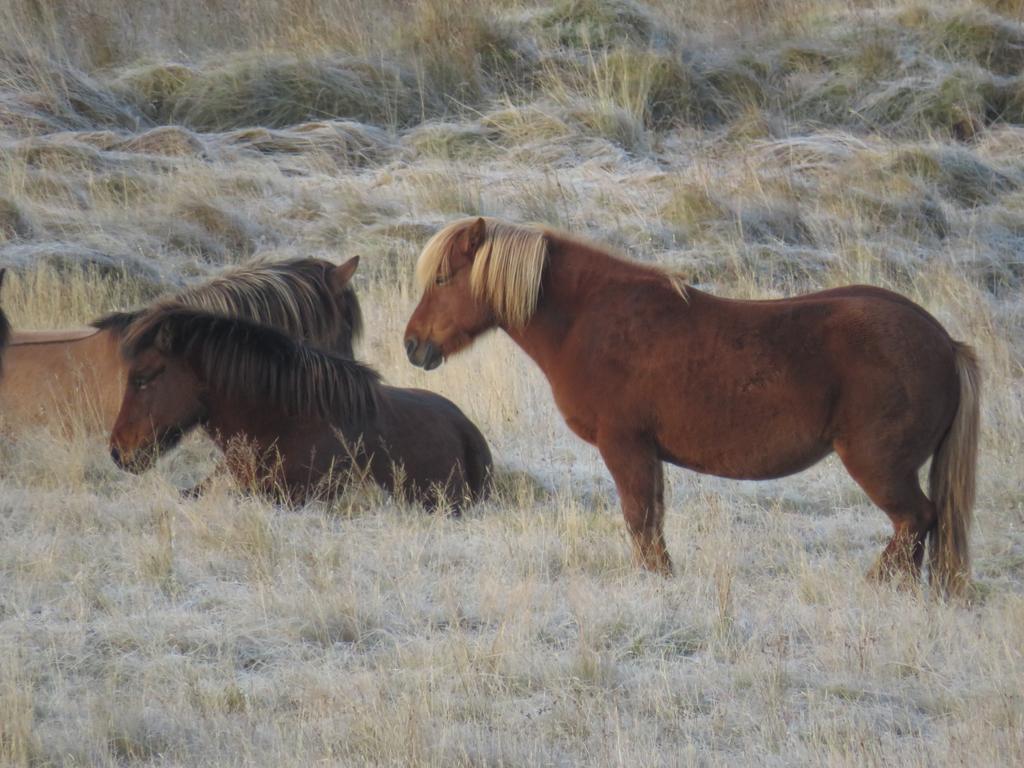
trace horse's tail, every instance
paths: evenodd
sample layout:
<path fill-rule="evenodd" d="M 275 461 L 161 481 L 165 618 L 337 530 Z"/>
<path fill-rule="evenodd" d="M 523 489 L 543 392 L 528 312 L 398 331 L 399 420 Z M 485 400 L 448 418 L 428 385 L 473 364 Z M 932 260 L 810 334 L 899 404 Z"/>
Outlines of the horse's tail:
<path fill-rule="evenodd" d="M 975 497 L 975 482 L 979 431 L 981 378 L 976 354 L 970 346 L 954 341 L 955 364 L 959 382 L 959 404 L 951 425 L 937 448 L 932 460 L 929 479 L 931 500 L 936 508 L 937 521 L 928 534 L 930 583 L 944 594 L 962 596 L 970 581 L 969 534 Z"/>

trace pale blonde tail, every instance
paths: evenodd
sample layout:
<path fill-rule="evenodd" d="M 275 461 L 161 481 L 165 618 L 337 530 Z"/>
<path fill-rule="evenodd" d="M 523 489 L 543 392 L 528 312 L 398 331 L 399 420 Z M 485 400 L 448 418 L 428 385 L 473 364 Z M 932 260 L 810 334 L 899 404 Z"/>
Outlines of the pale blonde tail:
<path fill-rule="evenodd" d="M 980 414 L 980 396 L 981 382 L 978 362 L 973 348 L 955 341 L 955 362 L 960 388 L 959 406 L 949 429 L 933 456 L 930 473 L 930 496 L 937 513 L 937 522 L 928 535 L 930 582 L 940 593 L 962 597 L 970 583 L 969 537 L 975 496 L 975 483 Z"/>

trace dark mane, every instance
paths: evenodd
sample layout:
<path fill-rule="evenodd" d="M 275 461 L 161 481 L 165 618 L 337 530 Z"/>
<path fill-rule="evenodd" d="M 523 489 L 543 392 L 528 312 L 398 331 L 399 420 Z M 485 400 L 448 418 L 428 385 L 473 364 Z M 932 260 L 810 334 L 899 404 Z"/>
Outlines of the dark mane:
<path fill-rule="evenodd" d="M 322 259 L 302 258 L 275 262 L 258 262 L 226 271 L 206 282 L 155 302 L 143 311 L 111 313 L 93 322 L 94 327 L 123 333 L 144 314 L 176 307 L 186 307 L 249 320 L 276 328 L 290 335 L 324 347 L 337 343 L 336 353 L 353 358 L 353 343 L 360 338 L 363 326 L 361 309 L 355 291 L 348 285 L 343 291 L 343 307 L 336 299 L 329 284 L 328 272 L 334 265 Z"/>
<path fill-rule="evenodd" d="M 90 325 L 99 330 L 111 330 L 121 334 L 144 313 L 144 310 L 138 310 L 129 312 L 119 311 L 111 312 L 91 322 Z"/>
<path fill-rule="evenodd" d="M 279 330 L 238 318 L 203 311 L 171 306 L 148 313 L 131 327 L 123 342 L 124 355 L 131 360 L 153 346 L 163 354 L 185 360 L 211 388 L 230 397 L 250 402 L 260 401 L 274 404 L 292 415 L 317 416 L 341 427 L 358 427 L 375 414 L 378 405 L 379 377 L 375 371 L 359 362 L 323 351 L 295 340 Z"/>

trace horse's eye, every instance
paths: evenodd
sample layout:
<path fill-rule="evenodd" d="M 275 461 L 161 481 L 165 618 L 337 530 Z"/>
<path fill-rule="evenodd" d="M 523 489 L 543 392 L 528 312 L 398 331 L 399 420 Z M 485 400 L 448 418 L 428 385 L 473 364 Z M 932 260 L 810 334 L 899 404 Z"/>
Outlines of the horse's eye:
<path fill-rule="evenodd" d="M 443 286 L 451 282 L 451 275 L 437 275 L 434 282 L 436 286 Z"/>
<path fill-rule="evenodd" d="M 133 388 L 139 391 L 146 389 L 151 382 L 162 373 L 164 369 L 162 368 L 150 373 L 137 375 L 131 381 Z"/>

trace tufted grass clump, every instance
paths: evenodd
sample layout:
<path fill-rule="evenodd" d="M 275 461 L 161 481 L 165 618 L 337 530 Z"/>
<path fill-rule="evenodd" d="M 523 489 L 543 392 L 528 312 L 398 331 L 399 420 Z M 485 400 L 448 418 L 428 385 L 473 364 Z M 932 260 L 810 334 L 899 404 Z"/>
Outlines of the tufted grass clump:
<path fill-rule="evenodd" d="M 691 182 L 675 184 L 667 200 L 661 207 L 660 218 L 664 223 L 677 227 L 686 234 L 692 237 L 707 229 L 714 222 L 728 219 L 731 214 L 728 207 L 705 187 Z"/>
<path fill-rule="evenodd" d="M 206 255 L 225 261 L 239 261 L 251 256 L 255 251 L 259 233 L 256 225 L 228 208 L 211 201 L 188 200 L 178 205 L 175 210 L 175 219 L 198 230 L 200 238 L 197 242 L 198 249 Z M 187 239 L 182 242 L 187 250 Z"/>
<path fill-rule="evenodd" d="M 5 197 L 0 197 L 0 242 L 17 238 L 25 238 L 31 236 L 32 228 L 29 215 L 25 211 L 23 207 L 13 200 Z"/>
<path fill-rule="evenodd" d="M 376 162 L 387 156 L 393 145 L 387 134 L 378 128 L 347 120 L 331 120 L 304 123 L 285 129 L 272 129 L 257 127 L 240 129 L 224 133 L 218 137 L 219 145 L 250 149 L 269 156 L 284 155 L 308 158 L 322 165 L 326 162 L 335 168 L 347 168 L 360 167 Z"/>
<path fill-rule="evenodd" d="M 499 133 L 495 130 L 469 124 L 448 122 L 424 123 L 409 132 L 404 136 L 404 144 L 414 150 L 418 155 L 448 160 L 456 160 L 479 159 L 493 157 L 499 149 L 495 141 Z"/>
<path fill-rule="evenodd" d="M 1024 66 L 1024 32 L 1019 23 L 1014 23 L 995 14 L 977 10 L 964 10 L 936 20 L 930 36 L 930 49 L 936 56 L 971 61 L 997 74 L 1006 76 L 1019 74 Z"/>
<path fill-rule="evenodd" d="M 546 37 L 557 45 L 567 48 L 611 48 L 625 45 L 646 48 L 664 46 L 674 41 L 674 37 L 663 22 L 657 18 L 650 8 L 630 0 L 559 0 L 548 7 L 537 17 L 536 22 Z"/>
<path fill-rule="evenodd" d="M 161 121 L 173 113 L 178 98 L 184 88 L 195 76 L 195 69 L 185 64 L 169 62 L 132 66 L 120 71 L 111 84 L 112 88 L 129 98 L 145 114 L 151 119 Z"/>
<path fill-rule="evenodd" d="M 44 53 L 27 48 L 20 41 L 0 46 L 0 68 L 4 94 L 21 101 L 21 106 L 37 113 L 39 120 L 59 129 L 80 129 L 101 127 L 133 128 L 139 125 L 140 115 L 117 94 L 77 68 L 51 58 Z"/>
<path fill-rule="evenodd" d="M 945 196 L 961 205 L 970 207 L 993 202 L 1002 194 L 1019 188 L 1021 183 L 1019 172 L 996 169 L 971 152 L 949 147 L 915 147 L 898 151 L 892 163 L 892 171 L 908 174 L 933 185 Z"/>
<path fill-rule="evenodd" d="M 194 157 L 201 156 L 204 151 L 204 144 L 193 132 L 178 126 L 160 126 L 130 137 L 118 142 L 114 147 L 123 152 L 147 154 L 175 157 Z"/>
<path fill-rule="evenodd" d="M 412 4 L 410 17 L 402 20 L 396 32 L 397 56 L 415 70 L 422 88 L 439 95 L 448 111 L 458 111 L 468 105 L 475 106 L 496 94 L 514 93 L 527 86 L 535 75 L 539 53 L 520 25 L 505 20 L 481 0 L 428 0 Z"/>
<path fill-rule="evenodd" d="M 603 106 L 607 112 L 622 111 L 645 129 L 665 129 L 682 123 L 705 124 L 716 110 L 706 86 L 679 54 L 625 48 L 612 50 L 590 49 L 576 56 L 559 58 L 549 62 L 544 81 L 546 93 L 563 104 L 582 99 Z"/>
<path fill-rule="evenodd" d="M 544 141 L 555 141 L 568 137 L 572 132 L 561 107 L 554 102 L 540 101 L 520 105 L 507 102 L 484 114 L 479 121 L 483 128 L 494 133 L 498 141 L 505 145 L 519 145 L 531 142 Z"/>
<path fill-rule="evenodd" d="M 158 119 L 179 122 L 200 131 L 220 131 L 256 126 L 281 128 L 316 119 L 337 118 L 401 127 L 416 122 L 432 110 L 433 99 L 422 92 L 412 75 L 393 65 L 345 56 L 318 56 L 306 58 L 290 54 L 237 54 L 215 65 L 210 65 L 162 95 L 166 100 L 156 102 Z"/>

